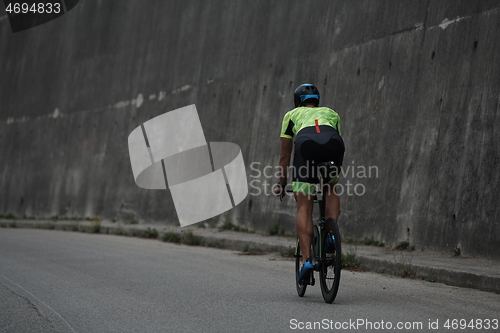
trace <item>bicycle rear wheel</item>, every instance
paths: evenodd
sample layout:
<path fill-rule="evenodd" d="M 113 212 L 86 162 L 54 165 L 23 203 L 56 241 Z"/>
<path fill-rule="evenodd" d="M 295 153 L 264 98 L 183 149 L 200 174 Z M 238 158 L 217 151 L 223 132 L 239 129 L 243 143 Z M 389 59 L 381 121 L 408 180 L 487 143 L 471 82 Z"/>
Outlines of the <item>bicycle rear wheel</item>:
<path fill-rule="evenodd" d="M 332 218 L 328 218 L 325 224 L 325 228 L 322 236 L 321 257 L 323 260 L 320 270 L 320 281 L 323 298 L 328 303 L 332 303 L 336 297 L 338 291 L 342 264 L 341 261 L 341 242 L 339 229 L 336 221 Z M 333 244 L 328 245 L 327 238 L 333 236 Z"/>
<path fill-rule="evenodd" d="M 295 277 L 295 281 L 297 292 L 300 297 L 303 297 L 305 293 L 307 286 L 306 284 L 303 285 L 299 284 L 298 279 L 300 273 L 301 267 L 301 261 L 302 257 L 299 244 L 299 243 L 298 239 L 296 244 L 295 259 L 296 260 L 295 267 L 295 273 L 296 271 Z"/>

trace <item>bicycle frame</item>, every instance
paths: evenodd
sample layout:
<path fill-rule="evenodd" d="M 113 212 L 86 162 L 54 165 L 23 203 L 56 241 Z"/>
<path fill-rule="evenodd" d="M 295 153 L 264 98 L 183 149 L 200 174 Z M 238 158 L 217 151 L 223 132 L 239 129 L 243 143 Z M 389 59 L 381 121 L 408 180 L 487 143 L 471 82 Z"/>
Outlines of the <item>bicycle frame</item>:
<path fill-rule="evenodd" d="M 318 243 L 317 253 L 314 253 L 316 261 L 321 264 L 325 261 L 325 258 L 321 258 L 321 253 L 323 253 L 323 234 L 325 231 L 325 211 L 326 207 L 325 192 L 325 186 L 322 179 L 320 183 L 321 192 L 315 195 L 316 196 L 320 211 L 318 223 L 318 235 L 313 235 L 313 243 L 316 236 L 316 241 L 320 243 Z M 318 194 L 320 194 L 322 199 L 318 198 Z M 314 252 L 314 246 L 313 249 Z M 319 271 L 319 266 L 318 269 Z"/>

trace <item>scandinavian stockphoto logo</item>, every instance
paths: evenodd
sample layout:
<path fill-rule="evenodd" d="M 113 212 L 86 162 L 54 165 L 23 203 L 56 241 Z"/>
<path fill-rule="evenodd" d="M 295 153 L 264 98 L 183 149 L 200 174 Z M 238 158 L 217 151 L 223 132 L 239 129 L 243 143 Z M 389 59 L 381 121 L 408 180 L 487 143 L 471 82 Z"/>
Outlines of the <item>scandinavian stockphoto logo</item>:
<path fill-rule="evenodd" d="M 165 113 L 146 122 L 132 131 L 128 138 L 130 160 L 135 181 L 138 186 L 145 189 L 166 189 L 168 183 L 181 227 L 202 221 L 228 211 L 244 200 L 248 194 L 248 187 L 245 166 L 241 151 L 238 145 L 227 142 L 206 142 L 200 120 L 195 105 L 191 105 Z"/>

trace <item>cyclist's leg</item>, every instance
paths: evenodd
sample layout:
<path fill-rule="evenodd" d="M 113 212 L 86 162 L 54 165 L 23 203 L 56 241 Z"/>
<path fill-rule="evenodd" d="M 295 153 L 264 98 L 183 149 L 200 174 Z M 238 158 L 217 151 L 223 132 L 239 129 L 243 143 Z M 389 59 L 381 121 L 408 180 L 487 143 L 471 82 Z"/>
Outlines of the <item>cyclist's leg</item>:
<path fill-rule="evenodd" d="M 337 222 L 340 212 L 340 199 L 336 191 L 336 185 L 340 177 L 341 170 L 345 149 L 344 143 L 341 137 L 336 133 L 330 138 L 330 140 L 326 145 L 328 148 L 324 150 L 327 151 L 327 156 L 322 156 L 326 160 L 334 161 L 337 168 L 336 176 L 332 179 L 328 179 L 329 182 L 326 187 L 326 208 L 325 210 L 326 218 L 333 217 Z"/>
<path fill-rule="evenodd" d="M 296 227 L 297 233 L 299 240 L 300 249 L 302 254 L 302 262 L 305 263 L 306 259 L 311 257 L 311 246 L 313 234 L 312 209 L 313 211 L 313 196 L 305 193 L 299 192 L 294 192 L 294 195 L 297 202 L 297 208 Z"/>
<path fill-rule="evenodd" d="M 297 203 L 297 207 L 296 228 L 302 255 L 302 262 L 305 263 L 306 259 L 311 258 L 311 246 L 313 234 L 313 224 L 312 220 L 313 202 L 313 197 L 316 187 L 311 184 L 311 162 L 306 160 L 303 155 L 303 149 L 301 149 L 305 143 L 306 147 L 310 140 L 310 138 L 301 135 L 302 131 L 298 133 L 295 142 L 295 146 L 293 166 L 294 168 L 293 183 L 292 185 L 295 199 Z"/>
<path fill-rule="evenodd" d="M 335 191 L 335 185 L 338 183 L 336 182 L 328 184 L 327 183 L 326 189 L 325 187 L 326 193 L 326 206 L 325 211 L 326 217 L 333 217 L 337 222 L 339 217 L 340 209 L 340 199 L 338 195 Z"/>

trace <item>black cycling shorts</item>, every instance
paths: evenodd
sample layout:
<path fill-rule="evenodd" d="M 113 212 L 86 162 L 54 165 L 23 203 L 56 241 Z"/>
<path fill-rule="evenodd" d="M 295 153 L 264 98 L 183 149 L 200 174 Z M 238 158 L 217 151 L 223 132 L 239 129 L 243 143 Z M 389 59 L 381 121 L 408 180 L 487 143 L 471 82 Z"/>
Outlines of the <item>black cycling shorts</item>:
<path fill-rule="evenodd" d="M 329 179 L 325 179 L 326 182 L 332 183 L 337 182 L 340 176 L 340 168 L 342 165 L 345 148 L 343 140 L 336 129 L 327 125 L 319 126 L 319 134 L 317 127 L 313 126 L 304 128 L 297 133 L 295 140 L 293 167 L 293 182 L 292 187 L 294 192 L 300 192 L 308 194 L 313 194 L 316 190 L 316 185 L 319 181 L 316 165 L 323 162 L 334 161 L 338 169 L 338 174 L 334 177 Z"/>

